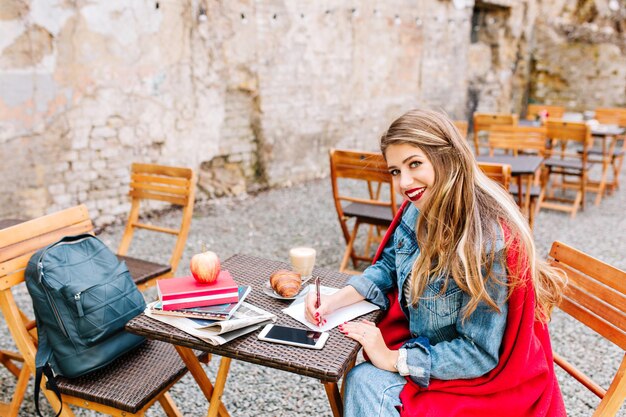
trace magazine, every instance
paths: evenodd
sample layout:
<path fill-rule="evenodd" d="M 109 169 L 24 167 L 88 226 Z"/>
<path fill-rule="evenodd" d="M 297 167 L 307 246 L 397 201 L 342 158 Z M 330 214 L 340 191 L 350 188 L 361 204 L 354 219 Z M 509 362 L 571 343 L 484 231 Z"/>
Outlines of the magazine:
<path fill-rule="evenodd" d="M 154 313 L 152 307 L 155 302 L 148 304 L 145 310 L 146 315 L 154 319 L 173 326 L 212 345 L 221 345 L 243 335 L 256 330 L 271 321 L 275 321 L 277 316 L 257 307 L 245 302 L 235 311 L 230 319 L 218 321 L 192 318 L 171 316 Z"/>
<path fill-rule="evenodd" d="M 239 301 L 235 303 L 230 303 L 208 306 L 171 310 L 163 310 L 161 301 L 155 302 L 152 306 L 152 313 L 172 316 L 194 318 L 210 320 L 227 320 L 231 318 L 233 314 L 239 307 L 247 296 L 251 291 L 251 286 L 240 285 L 238 288 L 238 293 Z"/>

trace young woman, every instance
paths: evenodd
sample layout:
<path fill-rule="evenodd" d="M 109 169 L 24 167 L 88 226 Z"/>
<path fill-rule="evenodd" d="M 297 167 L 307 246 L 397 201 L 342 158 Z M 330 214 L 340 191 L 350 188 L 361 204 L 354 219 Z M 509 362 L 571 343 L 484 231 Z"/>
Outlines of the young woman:
<path fill-rule="evenodd" d="M 367 321 L 344 322 L 339 331 L 361 344 L 369 361 L 358 365 L 348 375 L 344 403 L 345 416 L 438 416 L 490 416 L 503 414 L 525 416 L 565 416 L 562 399 L 554 373 L 550 343 L 546 323 L 559 299 L 565 279 L 537 257 L 528 223 L 507 191 L 484 175 L 476 165 L 472 152 L 451 121 L 444 114 L 425 110 L 412 110 L 394 121 L 381 139 L 381 148 L 397 191 L 407 200 L 388 232 L 377 256 L 377 261 L 335 294 L 322 298 L 320 306 L 315 308 L 315 293 L 307 296 L 306 313 L 309 321 L 319 324 L 336 309 L 366 298 L 388 312 L 379 326 Z"/>

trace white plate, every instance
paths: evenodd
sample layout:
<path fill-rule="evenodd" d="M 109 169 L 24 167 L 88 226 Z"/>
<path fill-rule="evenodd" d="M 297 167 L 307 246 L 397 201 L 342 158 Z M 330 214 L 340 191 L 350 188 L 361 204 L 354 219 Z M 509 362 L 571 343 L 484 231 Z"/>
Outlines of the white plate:
<path fill-rule="evenodd" d="M 277 293 L 272 289 L 270 284 L 269 281 L 266 281 L 262 289 L 265 294 L 269 296 L 277 299 L 286 300 L 293 300 L 307 293 L 309 288 L 309 286 L 308 285 L 302 286 L 300 290 L 295 296 L 291 297 L 286 297 L 282 296 Z"/>

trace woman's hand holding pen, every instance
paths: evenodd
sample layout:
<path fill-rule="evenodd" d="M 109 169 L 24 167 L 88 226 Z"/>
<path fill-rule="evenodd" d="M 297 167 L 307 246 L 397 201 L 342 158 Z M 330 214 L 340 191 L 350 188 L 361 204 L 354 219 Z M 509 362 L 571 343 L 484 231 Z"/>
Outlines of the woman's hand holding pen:
<path fill-rule="evenodd" d="M 389 350 L 383 338 L 380 330 L 373 322 L 365 320 L 359 321 L 347 322 L 339 326 L 339 330 L 346 336 L 360 343 L 363 347 L 373 365 L 381 369 L 396 372 L 395 366 L 398 356 L 398 350 Z"/>
<path fill-rule="evenodd" d="M 317 284 L 315 291 L 309 291 L 305 300 L 305 316 L 308 321 L 319 326 L 325 325 L 326 321 L 325 317 L 330 314 L 336 309 L 332 307 L 333 296 L 322 296 L 319 292 L 319 287 Z"/>
<path fill-rule="evenodd" d="M 319 307 L 316 307 L 317 297 L 317 291 L 309 291 L 305 299 L 305 316 L 308 321 L 319 326 L 324 325 L 328 316 L 336 310 L 342 307 L 355 303 L 364 299 L 364 297 L 357 292 L 354 287 L 348 285 L 330 295 L 320 295 Z"/>

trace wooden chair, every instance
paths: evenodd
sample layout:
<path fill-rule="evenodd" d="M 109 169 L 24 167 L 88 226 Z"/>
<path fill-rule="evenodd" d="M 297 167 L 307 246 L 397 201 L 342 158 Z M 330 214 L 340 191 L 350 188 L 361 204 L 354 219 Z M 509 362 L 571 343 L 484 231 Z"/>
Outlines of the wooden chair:
<path fill-rule="evenodd" d="M 592 155 L 607 157 L 606 162 L 612 166 L 612 178 L 610 182 L 607 181 L 606 186 L 611 192 L 619 189 L 619 176 L 622 168 L 624 157 L 626 153 L 626 134 L 614 138 L 611 145 L 608 150 L 608 155 L 604 155 L 604 152 L 596 149 L 590 149 L 589 153 Z M 595 118 L 600 124 L 617 125 L 626 129 L 626 108 L 597 108 L 595 111 Z M 604 157 L 602 162 L 605 162 Z"/>
<path fill-rule="evenodd" d="M 515 114 L 491 113 L 474 113 L 473 118 L 473 138 L 476 156 L 480 154 L 480 147 L 486 147 L 486 138 L 481 139 L 482 132 L 488 132 L 492 126 L 499 125 L 518 125 L 518 116 Z"/>
<path fill-rule="evenodd" d="M 133 163 L 131 169 L 131 178 L 129 194 L 132 200 L 130 212 L 124 233 L 117 252 L 119 258 L 125 260 L 136 284 L 142 290 L 155 285 L 157 279 L 169 278 L 174 275 L 183 252 L 186 242 L 191 222 L 194 204 L 196 178 L 192 169 L 149 164 Z M 127 256 L 133 235 L 136 229 L 141 229 L 173 235 L 176 239 L 168 264 L 159 264 Z M 182 207 L 182 216 L 180 226 L 175 229 L 146 223 L 139 219 L 142 203 L 147 200 L 160 201 Z"/>
<path fill-rule="evenodd" d="M 547 133 L 550 143 L 550 147 L 547 152 L 551 155 L 544 163 L 546 170 L 542 186 L 542 194 L 539 201 L 540 208 L 546 208 L 570 212 L 573 219 L 579 207 L 584 211 L 588 169 L 588 150 L 592 142 L 589 126 L 582 122 L 569 122 L 557 119 L 548 119 L 546 123 Z M 564 189 L 574 189 L 576 193 L 575 198 L 555 197 L 554 192 L 555 186 Z M 558 184 L 552 180 L 557 174 L 562 181 Z M 571 176 L 578 177 L 577 181 L 572 182 L 566 178 Z M 581 146 L 582 150 L 576 151 L 572 146 Z"/>
<path fill-rule="evenodd" d="M 397 210 L 396 198 L 391 176 L 388 171 L 387 166 L 382 154 L 370 152 L 330 149 L 330 168 L 334 203 L 340 224 L 347 246 L 343 256 L 339 270 L 348 273 L 354 272 L 347 269 L 348 260 L 352 259 L 353 264 L 356 269 L 359 261 L 366 261 L 371 262 L 372 258 L 369 253 L 373 228 L 385 228 L 389 226 Z M 354 248 L 360 226 L 364 224 L 371 226 L 363 254 L 357 254 Z M 357 183 L 361 180 L 367 187 L 367 196 L 356 196 L 356 192 L 349 192 L 354 187 L 348 187 L 350 181 Z M 389 200 L 381 200 L 381 187 L 384 183 L 389 185 Z M 349 219 L 356 219 L 353 228 L 349 231 L 348 223 Z M 375 190 L 373 184 L 377 185 Z M 344 183 L 340 187 L 340 182 Z"/>
<path fill-rule="evenodd" d="M 550 264 L 561 269 L 567 274 L 569 281 L 559 308 L 622 349 L 626 350 L 626 272 L 618 269 L 557 241 L 552 244 L 550 255 Z M 626 397 L 626 351 L 618 369 L 607 390 L 603 388 L 557 353 L 553 354 L 555 363 L 601 399 L 592 417 L 609 417 L 616 416 Z"/>
<path fill-rule="evenodd" d="M 143 416 L 145 411 L 157 401 L 161 403 L 166 415 L 172 417 L 183 417 L 167 391 L 188 371 L 173 345 L 147 340 L 143 345 L 101 369 L 84 376 L 72 379 L 58 377 L 58 385 L 62 395 L 64 417 L 75 416 L 68 405 L 85 408 L 116 416 Z M 7 417 L 17 416 L 30 376 L 35 374 L 35 357 L 37 349 L 37 330 L 35 321 L 30 319 L 17 304 L 12 289 L 24 282 L 24 270 L 31 255 L 41 248 L 65 236 L 93 232 L 93 226 L 85 206 L 80 205 L 0 230 L 0 307 L 23 362 L 11 402 L 0 408 L 0 415 Z M 61 405 L 54 393 L 46 388 L 46 383 L 42 382 L 41 389 L 56 411 Z M 200 355 L 201 360 L 206 361 L 208 355 Z M 223 415 L 228 416 L 224 409 Z"/>
<path fill-rule="evenodd" d="M 561 119 L 565 112 L 565 107 L 561 106 L 554 105 L 534 104 L 529 104 L 527 107 L 526 120 L 536 121 L 541 115 L 541 113 L 545 111 L 548 115 L 547 117 Z"/>
<path fill-rule="evenodd" d="M 511 181 L 511 166 L 507 164 L 489 163 L 482 162 L 478 162 L 479 167 L 488 177 L 501 185 L 505 190 L 509 190 L 510 185 Z"/>
<path fill-rule="evenodd" d="M 459 131 L 463 138 L 467 138 L 468 132 L 468 121 L 464 120 L 454 120 L 453 122 L 456 127 Z"/>
<path fill-rule="evenodd" d="M 515 156 L 522 154 L 533 154 L 545 157 L 547 153 L 547 128 L 543 126 L 538 127 L 528 126 L 514 126 L 500 125 L 491 127 L 488 138 L 489 148 L 489 155 L 493 156 L 496 150 L 510 152 Z M 522 184 L 522 194 L 524 197 L 523 209 L 528 215 L 529 224 L 532 230 L 534 224 L 534 220 L 539 208 L 538 202 L 542 192 L 542 188 L 539 176 L 535 179 L 528 177 L 527 181 Z M 512 183 L 508 190 L 514 195 L 518 195 L 519 191 L 518 184 Z"/>

